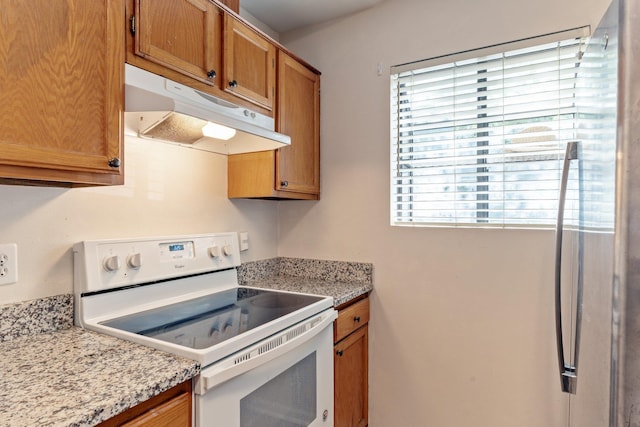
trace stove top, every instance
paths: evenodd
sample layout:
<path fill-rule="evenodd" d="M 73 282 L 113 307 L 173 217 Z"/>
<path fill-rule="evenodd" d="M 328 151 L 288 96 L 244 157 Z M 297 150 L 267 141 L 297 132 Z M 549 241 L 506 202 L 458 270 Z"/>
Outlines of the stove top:
<path fill-rule="evenodd" d="M 120 317 L 98 323 L 105 326 L 195 349 L 203 349 L 213 346 L 301 309 L 323 299 L 323 297 L 309 295 L 288 293 L 251 288 L 240 287 L 221 292 Z"/>

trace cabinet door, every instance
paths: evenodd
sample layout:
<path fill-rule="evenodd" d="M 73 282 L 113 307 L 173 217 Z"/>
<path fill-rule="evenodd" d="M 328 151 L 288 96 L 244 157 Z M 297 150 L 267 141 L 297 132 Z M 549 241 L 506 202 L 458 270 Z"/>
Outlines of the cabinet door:
<path fill-rule="evenodd" d="M 122 427 L 191 427 L 191 402 L 190 395 L 185 393 L 153 408 L 134 419 L 123 424 Z"/>
<path fill-rule="evenodd" d="M 15 179 L 52 183 L 56 185 L 119 184 L 123 183 L 122 146 L 122 127 L 124 63 L 124 5 L 122 1 L 85 0 L 76 2 L 65 0 L 44 0 L 22 1 L 0 0 L 2 35 L 0 39 L 0 118 L 0 178 L 5 182 L 11 182 Z"/>
<path fill-rule="evenodd" d="M 224 26 L 224 54 L 223 58 L 224 74 L 224 84 L 225 90 L 241 98 L 251 102 L 269 111 L 273 110 L 273 101 L 275 93 L 275 56 L 276 48 L 272 43 L 248 26 L 231 15 L 225 13 Z"/>
<path fill-rule="evenodd" d="M 277 131 L 291 137 L 291 146 L 278 149 L 276 156 L 276 189 L 282 191 L 305 193 L 319 195 L 320 144 L 319 137 L 320 128 L 319 103 L 320 79 L 318 75 L 285 53 L 280 50 L 278 64 Z"/>
<path fill-rule="evenodd" d="M 218 9 L 207 0 L 135 0 L 135 39 L 134 48 L 137 55 L 213 86 L 220 65 L 220 54 L 219 49 L 221 30 L 216 26 Z"/>
<path fill-rule="evenodd" d="M 365 427 L 368 423 L 368 327 L 365 325 L 335 345 L 334 362 L 335 391 L 334 396 L 335 427 Z"/>
<path fill-rule="evenodd" d="M 98 427 L 132 427 L 136 426 L 157 427 L 190 427 L 193 421 L 192 410 L 192 406 L 193 402 L 192 398 L 191 381 L 188 380 L 161 393 L 99 424 Z"/>

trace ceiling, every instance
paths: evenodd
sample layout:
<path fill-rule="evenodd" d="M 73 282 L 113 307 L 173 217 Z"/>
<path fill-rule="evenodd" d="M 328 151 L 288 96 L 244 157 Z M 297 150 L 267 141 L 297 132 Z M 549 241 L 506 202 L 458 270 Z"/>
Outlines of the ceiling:
<path fill-rule="evenodd" d="M 321 1 L 315 0 L 240 0 L 240 6 L 252 15 L 275 31 L 281 33 L 325 22 L 357 12 L 379 3 L 384 0 L 325 0 Z"/>

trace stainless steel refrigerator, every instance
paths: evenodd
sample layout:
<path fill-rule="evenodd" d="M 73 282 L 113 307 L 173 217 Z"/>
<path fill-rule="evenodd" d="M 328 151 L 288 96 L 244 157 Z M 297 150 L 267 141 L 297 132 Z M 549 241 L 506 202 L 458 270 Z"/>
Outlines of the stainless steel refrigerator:
<path fill-rule="evenodd" d="M 558 353 L 558 387 L 569 401 L 568 425 L 572 427 L 640 427 L 640 0 L 614 0 L 586 47 L 578 70 L 577 122 L 576 141 L 567 145 L 556 236 L 556 333 Z"/>

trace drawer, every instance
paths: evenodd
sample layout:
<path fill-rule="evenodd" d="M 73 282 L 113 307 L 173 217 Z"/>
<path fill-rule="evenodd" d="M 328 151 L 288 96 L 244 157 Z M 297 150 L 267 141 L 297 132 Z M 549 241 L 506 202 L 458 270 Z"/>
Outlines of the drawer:
<path fill-rule="evenodd" d="M 336 343 L 362 326 L 368 323 L 369 319 L 369 299 L 366 298 L 339 311 L 337 320 L 335 321 L 334 334 L 334 343 Z"/>

